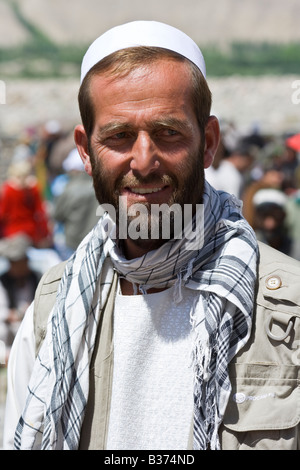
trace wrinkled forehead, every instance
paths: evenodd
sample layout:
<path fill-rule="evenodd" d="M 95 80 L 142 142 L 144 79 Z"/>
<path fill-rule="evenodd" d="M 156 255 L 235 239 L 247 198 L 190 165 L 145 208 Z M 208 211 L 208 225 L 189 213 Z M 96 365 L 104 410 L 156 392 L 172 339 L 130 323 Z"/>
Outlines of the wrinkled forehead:
<path fill-rule="evenodd" d="M 197 66 L 205 78 L 206 74 L 205 62 L 202 54 L 196 43 L 187 35 L 178 29 L 160 22 L 150 21 L 134 21 L 123 25 L 117 26 L 109 30 L 95 40 L 88 49 L 82 61 L 81 74 L 81 83 L 88 72 L 93 66 L 106 57 L 115 52 L 127 48 L 141 46 L 157 47 L 173 51 L 187 58 Z"/>

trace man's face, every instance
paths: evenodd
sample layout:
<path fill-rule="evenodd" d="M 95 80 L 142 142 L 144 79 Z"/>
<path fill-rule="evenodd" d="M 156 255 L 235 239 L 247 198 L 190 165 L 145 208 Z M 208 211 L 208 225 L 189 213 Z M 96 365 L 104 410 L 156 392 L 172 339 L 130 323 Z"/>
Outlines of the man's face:
<path fill-rule="evenodd" d="M 200 203 L 202 198 L 204 175 L 204 170 L 211 162 L 211 155 L 205 151 L 205 144 L 202 140 L 192 101 L 190 72 L 187 64 L 172 60 L 166 61 L 159 60 L 146 68 L 137 68 L 125 77 L 112 79 L 107 75 L 93 77 L 89 90 L 93 100 L 95 116 L 95 125 L 88 147 L 89 158 L 84 158 L 87 170 L 93 177 L 96 195 L 100 204 L 112 204 L 117 210 L 120 196 L 126 196 L 127 210 L 135 204 L 143 204 L 150 210 L 153 204 L 193 204 Z"/>

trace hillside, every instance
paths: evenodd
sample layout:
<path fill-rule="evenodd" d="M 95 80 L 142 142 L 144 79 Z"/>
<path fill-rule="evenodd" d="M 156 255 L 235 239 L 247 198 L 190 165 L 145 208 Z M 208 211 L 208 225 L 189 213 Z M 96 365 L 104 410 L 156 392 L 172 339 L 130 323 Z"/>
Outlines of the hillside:
<path fill-rule="evenodd" d="M 202 45 L 214 43 L 223 46 L 234 41 L 245 41 L 281 43 L 300 41 L 300 30 L 299 26 L 300 10 L 300 0 L 243 0 L 219 0 L 215 2 L 208 0 L 155 0 L 148 1 L 142 0 L 35 0 L 0 0 L 0 16 L 1 20 L 0 37 L 0 46 L 7 46 L 22 42 L 28 38 L 28 31 L 25 25 L 15 17 L 12 6 L 16 2 L 25 18 L 39 28 L 48 37 L 57 44 L 73 43 L 80 44 L 89 42 L 108 28 L 117 24 L 135 19 L 153 19 L 167 22 L 182 29 L 193 37 L 196 42 Z"/>

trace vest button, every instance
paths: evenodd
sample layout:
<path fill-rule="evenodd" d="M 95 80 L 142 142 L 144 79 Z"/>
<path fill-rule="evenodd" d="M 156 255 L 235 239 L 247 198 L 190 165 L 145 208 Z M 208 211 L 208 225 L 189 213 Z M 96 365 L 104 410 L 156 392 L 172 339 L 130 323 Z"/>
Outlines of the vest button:
<path fill-rule="evenodd" d="M 235 401 L 237 403 L 243 403 L 246 399 L 246 395 L 243 393 L 235 393 L 233 396 L 233 401 Z"/>
<path fill-rule="evenodd" d="M 273 275 L 266 279 L 266 287 L 271 290 L 275 290 L 281 287 L 282 283 L 281 279 L 279 276 Z"/>

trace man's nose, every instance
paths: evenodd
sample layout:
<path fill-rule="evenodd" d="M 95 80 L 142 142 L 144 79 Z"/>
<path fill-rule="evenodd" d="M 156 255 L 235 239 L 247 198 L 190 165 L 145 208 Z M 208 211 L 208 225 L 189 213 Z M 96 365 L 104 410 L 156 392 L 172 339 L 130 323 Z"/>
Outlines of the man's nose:
<path fill-rule="evenodd" d="M 156 145 L 155 144 L 147 132 L 140 132 L 135 140 L 131 150 L 131 160 L 130 164 L 132 171 L 138 173 L 144 177 L 158 169 L 160 165 L 159 157 Z"/>

